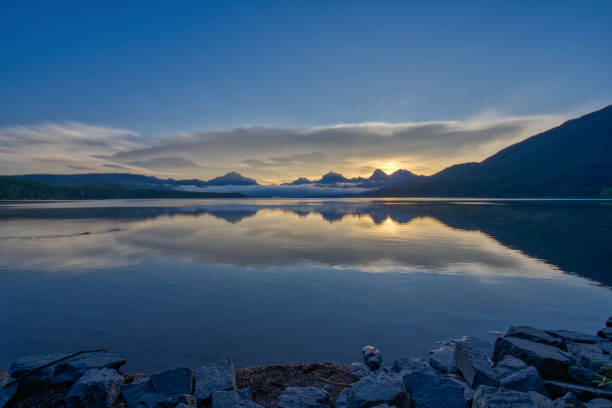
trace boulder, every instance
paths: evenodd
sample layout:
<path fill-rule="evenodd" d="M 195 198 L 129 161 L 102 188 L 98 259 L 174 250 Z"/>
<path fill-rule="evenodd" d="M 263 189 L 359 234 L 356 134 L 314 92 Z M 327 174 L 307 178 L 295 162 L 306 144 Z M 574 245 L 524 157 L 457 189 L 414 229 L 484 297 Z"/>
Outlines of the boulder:
<path fill-rule="evenodd" d="M 406 358 L 403 357 L 394 359 L 390 369 L 391 372 L 398 373 L 408 370 L 411 371 L 428 371 L 432 373 L 435 373 L 434 369 L 428 364 L 423 360 L 419 358 Z"/>
<path fill-rule="evenodd" d="M 464 395 L 464 388 L 456 381 L 450 378 L 440 376 L 438 374 L 425 371 L 405 371 L 400 374 L 412 403 L 412 408 L 468 408 L 468 404 Z"/>
<path fill-rule="evenodd" d="M 581 366 L 601 374 L 609 376 L 612 376 L 612 355 L 606 354 L 600 348 L 595 345 L 583 345 L 580 348 L 572 347 L 577 360 L 577 365 Z"/>
<path fill-rule="evenodd" d="M 158 393 L 167 394 L 192 394 L 193 390 L 194 375 L 192 369 L 184 367 L 164 371 L 150 376 L 150 380 L 154 391 Z"/>
<path fill-rule="evenodd" d="M 4 408 L 7 404 L 13 397 L 16 393 L 18 386 L 17 382 L 11 385 L 7 387 L 7 383 L 8 384 L 14 380 L 8 373 L 1 369 L 0 370 L 0 408 Z"/>
<path fill-rule="evenodd" d="M 570 392 L 577 396 L 582 401 L 588 401 L 595 398 L 602 398 L 612 400 L 612 391 L 601 388 L 556 381 L 546 380 L 545 383 L 546 388 L 549 394 L 553 398 L 559 398 Z"/>
<path fill-rule="evenodd" d="M 161 395 L 154 392 L 151 382 L 149 380 L 136 384 L 126 385 L 122 387 L 121 392 L 128 408 L 157 408 L 157 402 L 169 396 L 165 395 Z M 177 400 L 176 405 L 179 401 Z"/>
<path fill-rule="evenodd" d="M 559 379 L 563 380 L 568 379 L 567 368 L 575 362 L 574 357 L 570 354 L 552 346 L 523 339 L 514 337 L 499 337 L 495 344 L 494 361 L 501 361 L 505 356 L 510 355 L 520 359 L 530 365 L 536 367 L 542 377 L 546 379 Z"/>
<path fill-rule="evenodd" d="M 557 399 L 553 403 L 553 408 L 587 408 L 573 393 L 569 393 Z"/>
<path fill-rule="evenodd" d="M 235 373 L 233 363 L 231 359 L 228 359 L 221 363 L 222 364 L 201 366 L 195 370 L 195 385 L 193 394 L 199 402 L 197 403 L 207 405 L 212 397 L 213 392 L 218 391 L 232 390 L 235 389 Z"/>
<path fill-rule="evenodd" d="M 327 392 L 320 388 L 311 386 L 299 387 L 291 386 L 293 387 L 287 387 L 279 397 L 277 408 L 329 408 L 329 396 Z"/>
<path fill-rule="evenodd" d="M 547 395 L 543 380 L 535 367 L 528 367 L 526 368 L 506 376 L 500 380 L 500 386 L 506 388 L 513 390 L 524 392 L 534 391 L 542 394 Z"/>
<path fill-rule="evenodd" d="M 564 342 L 585 343 L 596 343 L 601 339 L 596 336 L 565 330 L 546 330 L 546 334 L 547 333 L 552 336 L 560 339 Z"/>
<path fill-rule="evenodd" d="M 20 383 L 22 385 L 29 383 L 45 382 L 53 384 L 62 383 L 71 383 L 75 381 L 87 371 L 91 369 L 111 368 L 117 370 L 125 363 L 125 359 L 118 354 L 105 352 L 96 352 L 94 353 L 85 353 L 60 362 L 45 368 L 29 376 Z M 46 355 L 31 356 L 20 359 L 11 365 L 10 369 L 10 373 L 15 379 L 26 373 L 39 367 L 66 356 L 65 354 L 50 354 Z"/>
<path fill-rule="evenodd" d="M 553 401 L 547 397 L 539 393 L 534 391 L 531 391 L 527 393 L 531 399 L 534 404 L 534 408 L 554 408 L 553 405 Z"/>
<path fill-rule="evenodd" d="M 113 404 L 121 392 L 121 387 L 125 381 L 123 376 L 119 375 L 115 369 L 103 368 L 101 369 L 91 369 L 85 372 L 72 386 L 66 396 L 66 401 L 68 408 L 110 408 Z"/>
<path fill-rule="evenodd" d="M 348 405 L 348 397 L 349 389 L 351 388 L 345 388 L 338 396 L 335 402 L 334 407 L 335 408 L 346 408 Z"/>
<path fill-rule="evenodd" d="M 349 372 L 354 375 L 361 378 L 372 373 L 372 372 L 368 366 L 364 363 L 358 362 L 354 362 L 352 363 L 351 363 L 348 369 Z"/>
<path fill-rule="evenodd" d="M 587 368 L 573 365 L 568 368 L 568 374 L 571 381 L 575 383 L 589 386 L 593 386 L 597 387 L 604 379 L 604 377 L 591 370 Z"/>
<path fill-rule="evenodd" d="M 364 362 L 371 370 L 375 371 L 379 369 L 382 363 L 382 355 L 380 351 L 376 347 L 372 346 L 365 346 L 362 350 L 363 358 Z"/>
<path fill-rule="evenodd" d="M 533 408 L 537 405 L 529 394 L 512 390 L 502 389 L 482 385 L 476 390 L 471 408 Z"/>
<path fill-rule="evenodd" d="M 225 391 L 214 391 L 212 398 L 212 408 L 231 408 L 248 407 L 257 408 L 261 406 L 252 401 L 251 400 L 251 394 L 249 389 L 245 387 L 245 389 Z"/>
<path fill-rule="evenodd" d="M 597 336 L 608 340 L 612 340 L 612 327 L 607 327 L 602 329 L 597 332 Z"/>
<path fill-rule="evenodd" d="M 397 374 L 382 372 L 376 375 L 367 376 L 352 384 L 347 393 L 347 408 L 367 408 L 382 404 L 386 404 L 400 408 L 410 408 L 410 400 L 403 382 Z"/>
<path fill-rule="evenodd" d="M 458 370 L 454 358 L 454 348 L 448 347 L 444 347 L 442 348 L 430 351 L 430 356 L 429 363 L 437 372 L 445 374 L 455 374 Z"/>
<path fill-rule="evenodd" d="M 551 335 L 545 331 L 528 326 L 512 326 L 506 333 L 505 337 L 515 337 L 539 343 L 550 345 L 556 347 L 562 347 L 564 343 L 562 339 Z"/>
<path fill-rule="evenodd" d="M 501 361 L 496 364 L 495 369 L 498 379 L 500 379 L 524 369 L 529 367 L 526 363 L 519 359 L 515 357 L 509 355 L 504 357 Z"/>
<path fill-rule="evenodd" d="M 454 355 L 455 362 L 458 369 L 470 387 L 474 389 L 481 385 L 485 385 L 496 386 L 497 383 L 495 370 L 493 369 L 490 358 L 492 353 L 493 345 L 476 338 L 469 337 L 464 340 L 456 343 Z"/>
<path fill-rule="evenodd" d="M 600 398 L 596 398 L 584 404 L 586 408 L 612 408 L 612 401 Z"/>
<path fill-rule="evenodd" d="M 606 326 L 607 327 L 611 328 L 612 326 L 612 316 L 611 316 L 607 319 Z"/>

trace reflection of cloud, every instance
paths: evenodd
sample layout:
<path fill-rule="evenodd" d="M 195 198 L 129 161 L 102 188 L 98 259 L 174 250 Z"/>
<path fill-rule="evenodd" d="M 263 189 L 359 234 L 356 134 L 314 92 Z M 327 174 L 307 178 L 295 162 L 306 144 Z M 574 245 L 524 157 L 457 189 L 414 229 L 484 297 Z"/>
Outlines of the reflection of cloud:
<path fill-rule="evenodd" d="M 178 134 L 161 138 L 146 138 L 130 130 L 100 127 L 77 123 L 49 124 L 0 128 L 0 173 L 67 172 L 73 170 L 69 166 L 79 166 L 95 171 L 103 171 L 107 168 L 123 168 L 130 171 L 182 178 L 198 177 L 206 179 L 220 175 L 230 170 L 240 171 L 263 182 L 289 181 L 301 176 L 317 178 L 329 169 L 350 176 L 364 175 L 385 163 L 423 173 L 432 173 L 454 163 L 480 160 L 510 144 L 560 123 L 565 117 L 548 115 L 507 118 L 487 117 L 461 121 L 416 122 L 412 123 L 368 123 L 298 128 L 255 126 Z"/>
<path fill-rule="evenodd" d="M 452 229 L 432 218 L 407 216 L 403 225 L 382 214 L 375 223 L 376 215 L 353 214 L 349 205 L 335 209 L 338 221 L 332 225 L 327 220 L 327 211 L 309 211 L 307 206 L 286 209 L 264 207 L 231 225 L 226 222 L 227 214 L 211 213 L 194 216 L 180 215 L 135 221 L 120 219 L 38 219 L 32 222 L 11 218 L 3 222 L 3 235 L 0 239 L 0 249 L 3 254 L 1 267 L 69 271 L 73 272 L 138 263 L 141 259 L 155 257 L 208 264 L 229 264 L 247 267 L 264 267 L 312 264 L 336 268 L 348 268 L 371 272 L 415 272 L 522 276 L 538 278 L 550 278 L 559 275 L 553 268 L 506 247 L 481 232 Z"/>

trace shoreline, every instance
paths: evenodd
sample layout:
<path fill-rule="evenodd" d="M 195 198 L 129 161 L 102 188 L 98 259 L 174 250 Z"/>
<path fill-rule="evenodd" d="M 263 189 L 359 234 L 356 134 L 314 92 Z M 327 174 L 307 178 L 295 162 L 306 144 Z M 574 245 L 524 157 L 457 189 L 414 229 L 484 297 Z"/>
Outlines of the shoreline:
<path fill-rule="evenodd" d="M 68 407 L 143 408 L 165 407 L 262 408 L 367 408 L 376 406 L 405 408 L 436 407 L 478 408 L 485 407 L 582 407 L 591 408 L 612 407 L 612 316 L 596 334 L 586 334 L 563 330 L 542 330 L 526 326 L 513 326 L 493 343 L 471 337 L 450 341 L 440 349 L 430 351 L 429 359 L 400 358 L 384 362 L 382 352 L 371 345 L 362 349 L 363 361 L 348 365 L 330 362 L 306 364 L 301 363 L 235 368 L 231 360 L 195 368 L 181 367 L 152 374 L 136 374 L 122 373 L 121 368 L 126 362 L 122 356 L 103 350 L 91 350 L 68 356 L 58 354 L 27 357 L 14 362 L 6 372 L 0 370 L 0 408 Z"/>

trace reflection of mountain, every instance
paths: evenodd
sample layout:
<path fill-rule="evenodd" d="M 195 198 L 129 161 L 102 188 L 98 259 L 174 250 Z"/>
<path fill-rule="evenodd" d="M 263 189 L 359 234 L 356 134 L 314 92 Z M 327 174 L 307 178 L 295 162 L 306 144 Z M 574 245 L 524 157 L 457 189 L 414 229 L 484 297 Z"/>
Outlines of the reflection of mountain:
<path fill-rule="evenodd" d="M 519 250 L 532 257 L 545 260 L 565 271 L 572 272 L 612 286 L 612 276 L 609 269 L 612 264 L 612 254 L 609 250 L 612 245 L 612 203 L 602 202 L 535 201 L 474 203 L 470 202 L 432 202 L 406 201 L 384 202 L 364 201 L 295 202 L 266 205 L 254 201 L 247 203 L 198 205 L 179 207 L 43 208 L 0 207 L 0 222 L 17 218 L 38 219 L 105 219 L 126 222 L 162 217 L 210 215 L 234 224 L 257 215 L 260 210 L 271 209 L 295 214 L 301 217 L 316 214 L 328 221 L 336 223 L 348 216 L 369 216 L 377 225 L 389 220 L 403 225 L 418 217 L 431 217 L 455 229 L 481 231 L 508 247 Z"/>

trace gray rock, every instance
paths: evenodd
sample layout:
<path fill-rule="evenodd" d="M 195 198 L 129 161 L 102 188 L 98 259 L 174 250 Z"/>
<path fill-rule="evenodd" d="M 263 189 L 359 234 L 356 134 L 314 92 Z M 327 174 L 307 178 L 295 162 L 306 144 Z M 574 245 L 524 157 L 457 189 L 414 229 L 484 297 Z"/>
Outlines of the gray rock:
<path fill-rule="evenodd" d="M 217 365 L 209 365 L 200 367 L 195 370 L 195 386 L 193 395 L 195 396 L 199 404 L 207 404 L 210 400 L 214 391 L 222 391 L 235 389 L 235 375 L 234 366 L 232 360 L 228 359 L 222 363 Z"/>
<path fill-rule="evenodd" d="M 125 381 L 123 376 L 119 375 L 115 369 L 103 368 L 101 369 L 91 369 L 85 372 L 72 386 L 66 396 L 66 400 L 68 408 L 110 408 L 121 392 L 121 387 Z"/>
<path fill-rule="evenodd" d="M 347 402 L 347 408 L 367 408 L 382 404 L 386 404 L 400 408 L 409 408 L 410 404 L 409 397 L 403 382 L 398 375 L 390 373 L 383 372 L 376 375 L 367 376 L 355 383 L 348 389 Z"/>
<path fill-rule="evenodd" d="M 612 327 L 612 316 L 611 316 L 607 319 L 606 326 L 607 327 Z"/>
<path fill-rule="evenodd" d="M 152 375 L 151 375 L 150 380 L 154 391 L 158 393 L 167 394 L 191 394 L 193 390 L 194 375 L 191 369 L 184 367 L 168 370 Z"/>
<path fill-rule="evenodd" d="M 612 401 L 600 398 L 596 398 L 584 404 L 587 408 L 612 408 Z"/>
<path fill-rule="evenodd" d="M 597 387 L 604 379 L 604 377 L 589 369 L 584 367 L 576 366 L 570 366 L 568 369 L 568 374 L 572 382 L 584 385 Z"/>
<path fill-rule="evenodd" d="M 597 343 L 600 339 L 596 336 L 565 330 L 546 330 L 546 334 L 547 333 L 552 336 L 560 339 L 564 342 L 586 343 L 590 343 L 592 344 Z"/>
<path fill-rule="evenodd" d="M 14 380 L 8 373 L 1 369 L 0 370 L 0 408 L 3 408 L 13 397 L 16 393 L 18 387 L 17 383 L 7 387 L 6 385 Z"/>
<path fill-rule="evenodd" d="M 364 362 L 370 369 L 375 371 L 379 369 L 382 363 L 382 355 L 380 351 L 376 347 L 372 346 L 365 346 L 362 350 L 363 358 Z"/>
<path fill-rule="evenodd" d="M 499 337 L 495 344 L 494 361 L 501 361 L 505 356 L 510 355 L 515 357 L 537 368 L 541 376 L 546 379 L 559 379 L 563 380 L 568 379 L 567 368 L 575 362 L 575 358 L 570 354 L 552 346 L 523 339 L 514 337 Z"/>
<path fill-rule="evenodd" d="M 500 380 L 500 386 L 506 388 L 513 390 L 524 392 L 534 391 L 546 395 L 546 391 L 543 380 L 535 367 L 528 367 L 524 369 L 509 375 Z"/>
<path fill-rule="evenodd" d="M 98 352 L 94 353 L 85 353 L 43 369 L 36 373 L 26 378 L 21 384 L 28 383 L 44 382 L 55 383 L 67 383 L 74 382 L 88 370 L 96 368 L 100 369 L 105 368 L 119 369 L 125 362 L 124 358 L 118 354 L 105 352 Z M 16 378 L 34 369 L 66 356 L 65 354 L 47 354 L 49 355 L 30 356 L 21 359 L 12 364 L 9 371 L 12 376 Z"/>
<path fill-rule="evenodd" d="M 372 372 L 368 366 L 364 363 L 358 362 L 352 362 L 349 367 L 348 370 L 351 374 L 355 375 L 361 378 L 362 377 L 372 374 Z"/>
<path fill-rule="evenodd" d="M 597 332 L 597 336 L 604 338 L 608 340 L 612 340 L 612 327 L 607 327 L 602 329 Z"/>
<path fill-rule="evenodd" d="M 127 408 L 157 408 L 157 402 L 169 396 L 155 393 L 150 381 L 146 381 L 136 384 L 126 385 L 122 388 L 121 392 L 126 402 Z M 175 405 L 179 402 L 177 401 Z"/>
<path fill-rule="evenodd" d="M 588 352 L 593 353 L 604 354 L 604 351 L 596 344 L 592 344 L 576 342 L 567 342 L 566 345 L 567 351 L 577 356 L 579 354 L 583 352 Z"/>
<path fill-rule="evenodd" d="M 493 345 L 476 338 L 467 338 L 463 341 L 457 342 L 454 354 L 455 362 L 459 370 L 469 386 L 474 389 L 481 385 L 485 385 L 496 386 L 497 383 L 495 370 L 493 369 L 490 358 Z"/>
<path fill-rule="evenodd" d="M 586 408 L 584 404 L 572 393 L 569 393 L 559 398 L 554 401 L 553 406 L 555 408 Z"/>
<path fill-rule="evenodd" d="M 433 373 L 421 371 L 405 371 L 400 374 L 411 400 L 413 408 L 467 408 L 468 404 L 465 398 L 464 389 L 460 384 L 452 379 Z"/>
<path fill-rule="evenodd" d="M 495 369 L 498 379 L 501 379 L 509 375 L 529 367 L 526 363 L 519 359 L 515 357 L 509 355 L 504 357 L 501 361 L 496 364 Z"/>
<path fill-rule="evenodd" d="M 225 391 L 214 391 L 212 398 L 212 408 L 230 408 L 247 407 L 245 406 L 254 407 L 260 407 L 260 405 L 255 403 L 251 401 L 251 394 L 249 389 L 245 387 L 245 389 Z"/>
<path fill-rule="evenodd" d="M 476 390 L 471 408 L 533 408 L 536 406 L 529 394 L 511 390 L 503 389 L 499 389 L 483 385 Z"/>
<path fill-rule="evenodd" d="M 458 385 L 462 387 L 464 396 L 464 398 L 467 402 L 469 407 L 470 406 L 471 406 L 473 399 L 473 398 L 475 391 L 471 388 L 464 382 L 452 377 L 446 377 L 458 384 Z"/>
<path fill-rule="evenodd" d="M 304 387 L 287 387 L 279 397 L 277 408 L 329 408 L 329 395 L 322 389 L 310 386 Z"/>
<path fill-rule="evenodd" d="M 606 354 L 612 354 L 612 343 L 611 341 L 601 340 L 596 344 L 598 348 L 599 348 Z"/>
<path fill-rule="evenodd" d="M 570 392 L 577 396 L 582 401 L 588 401 L 595 398 L 599 398 L 612 399 L 612 392 L 604 389 L 581 385 L 563 382 L 548 380 L 544 382 L 549 395 L 553 398 L 558 398 L 563 396 Z"/>
<path fill-rule="evenodd" d="M 448 347 L 444 347 L 442 348 L 430 351 L 430 356 L 429 363 L 437 372 L 445 374 L 453 374 L 457 373 L 458 369 L 455 363 L 454 356 L 454 348 Z"/>
<path fill-rule="evenodd" d="M 515 337 L 524 339 L 539 343 L 550 345 L 556 347 L 562 347 L 564 343 L 562 339 L 551 335 L 545 331 L 528 326 L 512 326 L 506 333 L 505 337 Z"/>
<path fill-rule="evenodd" d="M 553 405 L 553 401 L 551 400 L 547 397 L 539 393 L 534 391 L 531 391 L 527 393 L 531 399 L 534 404 L 535 408 L 554 408 Z"/>
<path fill-rule="evenodd" d="M 394 359 L 390 369 L 391 372 L 398 373 L 408 370 L 411 371 L 427 371 L 435 374 L 435 370 L 428 364 L 423 360 L 419 358 L 402 358 L 404 357 Z"/>
<path fill-rule="evenodd" d="M 173 408 L 197 408 L 195 407 L 197 406 L 184 403 L 179 403 Z"/>
<path fill-rule="evenodd" d="M 335 408 L 346 408 L 348 405 L 348 398 L 349 388 L 345 388 L 338 396 L 335 402 L 334 407 Z"/>

